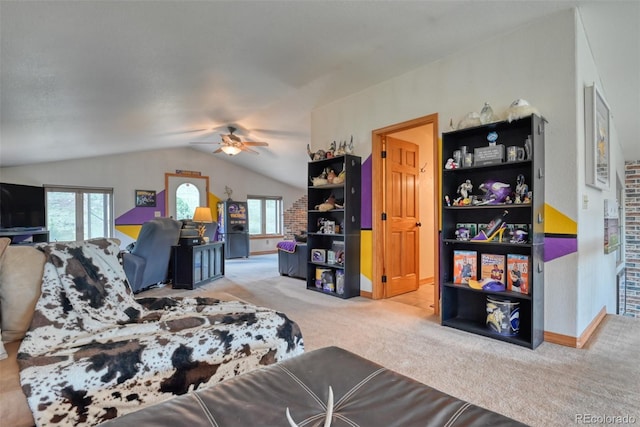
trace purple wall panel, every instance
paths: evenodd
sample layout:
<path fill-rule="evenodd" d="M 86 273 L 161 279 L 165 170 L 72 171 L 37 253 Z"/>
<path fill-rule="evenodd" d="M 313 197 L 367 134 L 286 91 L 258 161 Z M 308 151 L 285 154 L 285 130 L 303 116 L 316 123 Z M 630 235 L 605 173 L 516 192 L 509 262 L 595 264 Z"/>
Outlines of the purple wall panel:
<path fill-rule="evenodd" d="M 573 237 L 545 237 L 544 242 L 544 261 L 547 262 L 566 255 L 577 252 L 577 238 Z"/>

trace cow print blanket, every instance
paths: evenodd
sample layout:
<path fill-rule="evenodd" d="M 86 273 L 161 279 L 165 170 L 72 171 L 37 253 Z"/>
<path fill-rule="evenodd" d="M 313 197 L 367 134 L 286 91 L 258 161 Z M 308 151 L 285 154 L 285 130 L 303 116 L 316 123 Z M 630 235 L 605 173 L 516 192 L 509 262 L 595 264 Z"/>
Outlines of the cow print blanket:
<path fill-rule="evenodd" d="M 38 426 L 90 426 L 195 389 L 205 387 L 256 368 L 295 356 L 303 352 L 303 341 L 298 325 L 279 312 L 239 302 L 224 302 L 209 298 L 134 298 L 117 258 L 119 248 L 116 240 L 99 239 L 82 242 L 41 244 L 39 248 L 47 255 L 41 295 L 29 330 L 21 345 L 18 356 L 21 383 Z"/>

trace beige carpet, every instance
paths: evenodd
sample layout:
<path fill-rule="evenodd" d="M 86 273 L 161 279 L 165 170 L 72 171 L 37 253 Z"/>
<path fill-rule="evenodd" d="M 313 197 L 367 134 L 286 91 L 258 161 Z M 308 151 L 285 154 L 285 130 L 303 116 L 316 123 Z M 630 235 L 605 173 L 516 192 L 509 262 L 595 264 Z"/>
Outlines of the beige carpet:
<path fill-rule="evenodd" d="M 454 396 L 503 414 L 533 426 L 566 426 L 580 424 L 575 417 L 634 417 L 635 424 L 640 424 L 640 319 L 609 315 L 586 347 L 580 350 L 544 343 L 534 351 L 441 326 L 437 318 L 416 307 L 392 301 L 375 301 L 359 297 L 345 300 L 306 290 L 304 280 L 278 276 L 276 256 L 268 255 L 227 261 L 226 277 L 191 291 L 174 291 L 168 287 L 147 291 L 139 296 L 169 295 L 208 295 L 240 299 L 284 312 L 301 326 L 307 351 L 331 345 L 337 345 Z M 604 422 L 591 425 L 616 424 Z"/>

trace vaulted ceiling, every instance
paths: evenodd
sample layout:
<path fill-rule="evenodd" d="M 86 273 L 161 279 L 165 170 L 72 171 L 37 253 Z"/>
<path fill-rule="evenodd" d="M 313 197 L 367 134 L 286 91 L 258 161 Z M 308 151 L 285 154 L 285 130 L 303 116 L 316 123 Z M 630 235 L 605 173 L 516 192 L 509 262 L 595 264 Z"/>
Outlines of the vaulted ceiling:
<path fill-rule="evenodd" d="M 190 146 L 189 141 L 219 141 L 228 124 L 236 125 L 242 138 L 269 142 L 269 147 L 258 147 L 259 156 L 245 154 L 225 159 L 299 187 L 299 178 L 292 179 L 289 166 L 305 162 L 312 109 L 451 54 L 473 42 L 509 31 L 535 18 L 575 6 L 579 8 L 627 159 L 640 159 L 640 2 L 634 1 L 330 1 L 0 1 L 0 165 L 8 166 L 153 149 Z M 199 148 L 210 154 L 217 145 Z"/>

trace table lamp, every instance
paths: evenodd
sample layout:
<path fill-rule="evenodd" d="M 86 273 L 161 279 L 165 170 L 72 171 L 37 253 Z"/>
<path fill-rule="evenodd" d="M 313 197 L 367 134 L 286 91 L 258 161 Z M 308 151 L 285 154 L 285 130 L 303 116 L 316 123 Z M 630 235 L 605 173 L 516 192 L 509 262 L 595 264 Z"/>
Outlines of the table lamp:
<path fill-rule="evenodd" d="M 198 228 L 198 232 L 201 242 L 204 242 L 204 234 L 206 230 L 204 223 L 212 223 L 213 219 L 211 209 L 207 207 L 196 207 L 193 217 L 193 222 L 199 222 Z"/>

